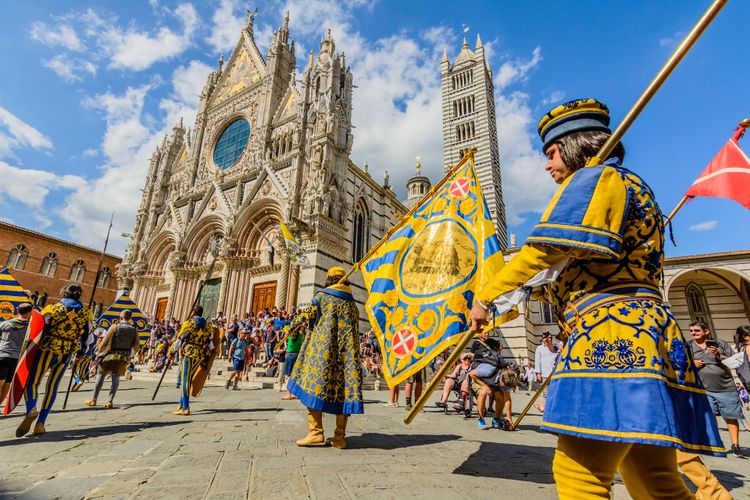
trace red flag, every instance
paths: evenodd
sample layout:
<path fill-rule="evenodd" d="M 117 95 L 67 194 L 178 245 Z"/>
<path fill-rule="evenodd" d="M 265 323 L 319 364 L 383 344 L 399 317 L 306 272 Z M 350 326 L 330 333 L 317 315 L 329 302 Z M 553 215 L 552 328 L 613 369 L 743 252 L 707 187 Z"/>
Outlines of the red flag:
<path fill-rule="evenodd" d="M 732 137 L 712 160 L 688 190 L 684 197 L 691 198 L 698 196 L 706 196 L 721 197 L 733 199 L 750 210 L 750 160 L 740 148 L 738 142 L 739 138 L 744 134 L 745 128 L 741 125 Z"/>

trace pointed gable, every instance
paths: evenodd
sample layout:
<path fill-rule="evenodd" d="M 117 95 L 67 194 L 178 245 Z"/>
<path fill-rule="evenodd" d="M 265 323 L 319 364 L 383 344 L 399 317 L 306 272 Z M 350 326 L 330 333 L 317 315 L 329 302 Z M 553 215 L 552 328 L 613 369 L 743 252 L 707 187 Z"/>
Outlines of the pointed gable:
<path fill-rule="evenodd" d="M 212 106 L 221 103 L 258 82 L 265 75 L 265 65 L 259 52 L 252 39 L 244 31 L 224 71 L 211 100 Z"/>
<path fill-rule="evenodd" d="M 296 117 L 297 111 L 297 105 L 299 101 L 299 95 L 296 89 L 293 85 L 290 85 L 274 117 L 274 122 L 279 122 L 286 121 L 287 119 Z"/>

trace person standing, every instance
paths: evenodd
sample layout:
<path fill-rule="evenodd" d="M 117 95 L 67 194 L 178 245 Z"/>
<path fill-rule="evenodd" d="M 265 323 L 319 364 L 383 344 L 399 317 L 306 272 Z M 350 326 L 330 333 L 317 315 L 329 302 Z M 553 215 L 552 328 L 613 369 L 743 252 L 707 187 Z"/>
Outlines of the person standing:
<path fill-rule="evenodd" d="M 185 416 L 190 415 L 189 400 L 193 383 L 193 379 L 199 367 L 208 365 L 212 352 L 216 347 L 214 343 L 214 333 L 213 329 L 202 316 L 204 308 L 200 305 L 195 305 L 191 312 L 191 319 L 184 322 L 181 327 L 178 340 L 172 350 L 177 349 L 181 360 L 180 367 L 181 390 L 180 407 L 172 414 Z"/>
<path fill-rule="evenodd" d="M 101 359 L 95 384 L 92 399 L 87 400 L 83 403 L 88 406 L 96 406 L 99 393 L 107 376 L 111 375 L 111 386 L 108 400 L 102 407 L 109 409 L 113 408 L 113 401 L 119 386 L 120 377 L 124 375 L 127 367 L 130 362 L 132 353 L 139 349 L 139 337 L 136 329 L 132 322 L 132 310 L 126 309 L 120 312 L 119 322 L 110 326 L 96 349 L 96 356 Z"/>
<path fill-rule="evenodd" d="M 535 350 L 535 366 L 534 370 L 537 383 L 542 384 L 552 373 L 563 346 L 561 342 L 553 340 L 551 333 L 546 331 L 542 334 L 541 343 Z M 537 407 L 538 411 L 544 412 L 546 398 L 549 388 L 545 388 L 541 396 L 542 401 Z"/>
<path fill-rule="evenodd" d="M 310 326 L 309 334 L 305 335 L 287 387 L 290 393 L 300 399 L 301 403 L 307 407 L 309 428 L 308 435 L 295 443 L 301 447 L 325 443 L 340 449 L 346 448 L 345 433 L 349 415 L 364 413 L 362 391 L 362 374 L 359 349 L 358 310 L 348 282 L 339 283 L 345 276 L 345 271 L 339 267 L 332 267 L 328 272 L 325 287 L 314 295 L 311 306 L 294 320 L 289 331 L 293 332 L 301 328 L 306 321 Z M 322 412 L 336 415 L 336 429 L 333 438 L 325 441 L 322 422 Z"/>
<path fill-rule="evenodd" d="M 640 176 L 620 165 L 626 151 L 619 142 L 606 159 L 595 157 L 611 135 L 608 107 L 594 99 L 577 99 L 554 108 L 541 119 L 538 128 L 547 160 L 546 169 L 559 187 L 520 251 L 478 291 L 468 320 L 472 331 L 478 331 L 489 321 L 489 305 L 495 305 L 501 315 L 527 298 L 529 289 L 542 293 L 561 313 L 562 326 L 569 339 L 550 378 L 549 395 L 541 429 L 559 434 L 552 471 L 561 499 L 610 498 L 613 481 L 618 470 L 632 498 L 692 498 L 677 469 L 676 449 L 723 455 L 724 449 L 703 387 L 678 324 L 663 301 L 660 288 L 663 271 L 664 222 L 652 190 Z"/>
<path fill-rule="evenodd" d="M 82 343 L 87 337 L 93 317 L 91 311 L 80 302 L 82 287 L 77 284 L 68 284 L 61 291 L 62 301 L 44 307 L 41 312 L 45 325 L 41 336 L 38 353 L 29 371 L 29 380 L 23 392 L 26 402 L 26 414 L 16 431 L 16 437 L 21 437 L 28 433 L 34 420 L 38 420 L 32 432 L 36 435 L 46 433 L 45 424 L 56 397 L 60 382 L 73 353 L 83 349 Z M 39 384 L 47 371 L 49 371 L 41 412 L 36 409 Z"/>
<path fill-rule="evenodd" d="M 533 384 L 536 379 L 536 373 L 533 364 L 531 362 L 527 363 L 527 364 L 523 378 L 527 384 L 527 389 L 526 394 L 530 394 L 530 393 L 533 388 Z"/>
<path fill-rule="evenodd" d="M 238 383 L 241 379 L 247 362 L 247 348 L 249 344 L 249 335 L 246 331 L 242 331 L 239 337 L 236 337 L 229 346 L 228 357 L 231 361 L 233 370 L 230 374 L 225 384 L 225 389 L 228 390 L 233 380 L 233 390 L 239 390 Z"/>
<path fill-rule="evenodd" d="M 32 303 L 23 303 L 17 306 L 17 317 L 0 323 L 0 405 L 2 405 L 11 387 L 14 376 L 27 330 L 33 307 Z"/>
<path fill-rule="evenodd" d="M 710 330 L 702 320 L 691 322 L 689 328 L 692 338 L 688 342 L 694 361 L 694 365 L 707 391 L 708 399 L 715 415 L 723 417 L 727 425 L 731 443 L 730 451 L 736 458 L 746 458 L 739 447 L 739 422 L 743 417 L 741 404 L 731 371 L 722 361 L 734 354 L 731 347 L 724 340 L 710 338 Z"/>

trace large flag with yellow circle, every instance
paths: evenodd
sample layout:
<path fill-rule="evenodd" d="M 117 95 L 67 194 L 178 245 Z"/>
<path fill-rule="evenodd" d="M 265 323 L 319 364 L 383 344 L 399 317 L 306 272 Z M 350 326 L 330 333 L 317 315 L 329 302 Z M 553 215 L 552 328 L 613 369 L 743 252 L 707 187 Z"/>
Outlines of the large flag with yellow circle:
<path fill-rule="evenodd" d="M 7 268 L 3 268 L 0 272 L 0 321 L 9 320 L 17 315 L 17 309 L 20 304 L 32 302 L 29 297 Z"/>
<path fill-rule="evenodd" d="M 133 324 L 138 332 L 141 347 L 150 339 L 150 332 L 148 320 L 135 303 L 126 292 L 122 292 L 115 301 L 96 321 L 96 326 L 107 330 L 111 325 L 116 323 L 119 319 L 120 313 L 124 310 L 129 308 L 132 312 L 132 318 Z"/>
<path fill-rule="evenodd" d="M 369 295 L 366 304 L 367 313 L 383 353 L 383 374 L 389 386 L 396 385 L 423 368 L 436 356 L 459 340 L 460 335 L 468 329 L 468 315 L 474 300 L 474 293 L 502 268 L 504 261 L 498 238 L 475 171 L 473 155 L 467 155 L 390 234 L 360 266 Z M 511 320 L 518 312 L 513 311 L 496 322 Z"/>

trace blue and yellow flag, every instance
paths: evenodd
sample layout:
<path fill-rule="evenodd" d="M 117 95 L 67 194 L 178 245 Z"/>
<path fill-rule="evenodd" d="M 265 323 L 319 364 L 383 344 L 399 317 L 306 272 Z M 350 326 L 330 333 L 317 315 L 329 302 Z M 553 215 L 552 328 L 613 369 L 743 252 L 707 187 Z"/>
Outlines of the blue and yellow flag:
<path fill-rule="evenodd" d="M 20 285 L 7 268 L 3 268 L 0 272 L 0 320 L 7 320 L 17 316 L 17 308 L 20 304 L 27 303 L 33 303 L 25 291 Z"/>
<path fill-rule="evenodd" d="M 128 296 L 127 292 L 123 292 L 115 301 L 96 321 L 96 327 L 107 329 L 114 323 L 118 321 L 121 312 L 126 309 L 132 310 L 132 320 L 138 332 L 141 346 L 150 338 L 150 331 L 147 319 L 132 299 Z"/>
<path fill-rule="evenodd" d="M 392 231 L 390 236 L 361 264 L 361 269 L 369 295 L 366 304 L 367 313 L 384 355 L 383 372 L 389 386 L 395 385 L 422 369 L 436 356 L 459 340 L 460 335 L 468 329 L 468 316 L 477 290 L 502 268 L 504 260 L 487 205 L 484 200 L 474 166 L 473 155 L 467 155 L 434 190 L 433 194 L 421 204 Z M 507 321 L 518 314 L 515 310 L 498 322 Z"/>

